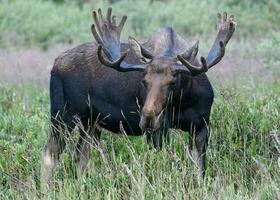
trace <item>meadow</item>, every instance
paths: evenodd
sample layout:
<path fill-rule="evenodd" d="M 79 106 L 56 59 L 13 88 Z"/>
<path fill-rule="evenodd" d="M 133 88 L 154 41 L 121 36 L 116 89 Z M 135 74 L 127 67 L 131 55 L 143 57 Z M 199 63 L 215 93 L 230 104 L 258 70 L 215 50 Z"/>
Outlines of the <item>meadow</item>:
<path fill-rule="evenodd" d="M 192 1 L 188 0 L 145 0 L 141 1 L 123 0 L 104 1 L 98 0 L 80 1 L 62 0 L 11 0 L 0 0 L 0 199 L 37 199 L 41 197 L 48 199 L 235 199 L 280 199 L 280 58 L 280 4 L 277 0 L 257 1 L 226 0 L 222 2 L 217 0 Z M 222 62 L 211 70 L 208 74 L 215 92 L 215 98 L 211 116 L 211 133 L 207 154 L 208 166 L 204 182 L 199 182 L 197 178 L 197 169 L 187 150 L 188 134 L 177 130 L 171 130 L 171 148 L 159 151 L 150 149 L 145 137 L 128 137 L 124 135 L 118 135 L 103 131 L 101 141 L 101 148 L 92 148 L 88 171 L 86 175 L 78 177 L 72 159 L 74 144 L 78 133 L 76 129 L 67 143 L 67 147 L 55 171 L 52 185 L 48 193 L 40 193 L 40 153 L 46 141 L 50 125 L 48 79 L 54 58 L 61 52 L 78 44 L 94 40 L 90 31 L 92 10 L 100 7 L 105 10 L 110 4 L 117 16 L 125 14 L 129 16 L 122 37 L 124 42 L 131 35 L 143 40 L 159 27 L 166 25 L 171 26 L 191 43 L 200 38 L 201 55 L 205 55 L 213 42 L 216 13 L 226 10 L 236 16 L 237 26 L 235 34 L 227 47 L 226 54 Z"/>

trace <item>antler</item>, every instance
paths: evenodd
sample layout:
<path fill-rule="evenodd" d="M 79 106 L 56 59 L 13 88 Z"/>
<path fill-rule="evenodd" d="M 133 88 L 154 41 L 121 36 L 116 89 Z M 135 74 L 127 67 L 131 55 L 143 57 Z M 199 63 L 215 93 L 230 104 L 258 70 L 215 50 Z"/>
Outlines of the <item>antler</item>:
<path fill-rule="evenodd" d="M 218 14 L 217 25 L 217 32 L 218 30 L 217 36 L 213 45 L 211 49 L 208 54 L 207 58 L 201 57 L 201 62 L 202 63 L 197 66 L 192 64 L 186 59 L 185 58 L 184 54 L 178 55 L 177 57 L 181 62 L 181 63 L 187 67 L 186 71 L 190 71 L 193 76 L 206 72 L 210 68 L 218 63 L 223 57 L 225 53 L 225 47 L 228 42 L 232 36 L 235 30 L 235 26 L 236 24 L 234 21 L 234 16 L 232 15 L 228 17 L 226 12 L 224 12 L 222 16 L 219 12 Z M 182 70 L 181 66 L 178 70 Z"/>
<path fill-rule="evenodd" d="M 123 61 L 127 55 L 127 52 L 121 54 L 121 50 L 120 35 L 127 18 L 127 16 L 123 16 L 118 26 L 116 23 L 115 16 L 112 17 L 112 8 L 108 8 L 107 14 L 105 19 L 100 8 L 96 14 L 96 11 L 93 11 L 93 17 L 95 24 L 92 24 L 91 28 L 93 36 L 99 45 L 97 52 L 98 58 L 100 62 L 104 65 L 115 69 L 123 72 L 125 71 L 140 70 L 144 69 L 144 66 L 140 66 L 136 65 L 128 64 Z M 105 58 L 103 54 L 103 51 L 109 59 Z"/>

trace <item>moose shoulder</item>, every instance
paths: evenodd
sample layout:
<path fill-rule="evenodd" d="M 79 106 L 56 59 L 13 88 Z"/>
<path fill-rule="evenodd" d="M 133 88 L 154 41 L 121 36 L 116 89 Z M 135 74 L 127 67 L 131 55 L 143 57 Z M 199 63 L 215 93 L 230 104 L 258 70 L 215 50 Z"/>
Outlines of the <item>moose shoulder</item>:
<path fill-rule="evenodd" d="M 51 72 L 50 89 L 52 127 L 46 146 L 42 153 L 41 178 L 45 183 L 49 178 L 54 166 L 65 146 L 64 138 L 62 134 L 65 129 L 70 132 L 81 121 L 80 136 L 77 146 L 76 160 L 83 170 L 89 158 L 88 148 L 91 142 L 98 142 L 101 132 L 99 127 L 118 133 L 124 131 L 129 135 L 141 135 L 146 131 L 148 140 L 156 147 L 162 145 L 162 135 L 166 135 L 168 140 L 168 128 L 176 128 L 190 133 L 190 148 L 194 140 L 200 175 L 204 176 L 205 168 L 206 148 L 208 140 L 208 127 L 211 108 L 213 101 L 213 91 L 205 72 L 220 61 L 224 55 L 226 45 L 233 34 L 235 27 L 233 16 L 229 16 L 225 13 L 218 15 L 217 36 L 213 45 L 206 58 L 202 57 L 200 63 L 196 58 L 198 51 L 198 43 L 190 46 L 171 28 L 162 28 L 155 32 L 147 41 L 142 44 L 130 37 L 127 43 L 120 43 L 120 35 L 127 17 L 123 17 L 119 25 L 116 25 L 115 18 L 111 16 L 112 11 L 109 7 L 106 17 L 102 15 L 101 10 L 92 13 L 95 23 L 92 27 L 92 32 L 96 42 L 84 44 L 67 51 L 58 57 Z M 90 137 L 85 136 L 88 132 Z"/>

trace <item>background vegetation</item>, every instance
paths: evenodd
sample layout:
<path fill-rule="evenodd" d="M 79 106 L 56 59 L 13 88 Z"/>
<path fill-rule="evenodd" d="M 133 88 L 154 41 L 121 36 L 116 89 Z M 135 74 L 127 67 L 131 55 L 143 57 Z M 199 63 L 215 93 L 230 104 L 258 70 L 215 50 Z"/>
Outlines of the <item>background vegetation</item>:
<path fill-rule="evenodd" d="M 108 1 L 94 0 L 0 0 L 0 199 L 36 199 L 43 195 L 46 199 L 280 199 L 280 72 L 279 68 L 280 42 L 280 2 L 276 0 L 258 1 L 227 0 L 223 1 L 215 0 L 192 1 L 188 0 L 143 0 L 139 1 L 127 0 L 112 0 Z M 217 12 L 227 11 L 235 15 L 238 24 L 235 35 L 227 47 L 226 55 L 222 62 L 208 73 L 215 91 L 215 98 L 211 118 L 211 135 L 208 151 L 208 166 L 205 181 L 199 185 L 196 176 L 197 170 L 186 150 L 187 133 L 172 130 L 172 150 L 164 149 L 160 151 L 150 150 L 144 137 L 132 137 L 118 136 L 104 131 L 102 138 L 102 149 L 93 149 L 88 174 L 77 179 L 75 169 L 71 159 L 74 146 L 73 141 L 68 141 L 67 151 L 55 171 L 52 188 L 48 194 L 41 194 L 39 188 L 40 153 L 47 138 L 49 127 L 49 96 L 47 86 L 49 71 L 54 58 L 62 51 L 83 42 L 93 41 L 90 30 L 92 10 L 100 7 L 105 11 L 110 4 L 116 16 L 128 15 L 127 23 L 124 29 L 123 40 L 131 35 L 143 40 L 160 26 L 171 26 L 191 42 L 197 39 L 201 40 L 201 53 L 205 54 L 212 43 L 215 31 L 215 17 Z M 74 141 L 77 135 L 76 130 L 73 135 Z"/>
<path fill-rule="evenodd" d="M 235 38 L 241 39 L 245 37 L 271 37 L 279 43 L 280 40 L 279 31 L 280 26 L 279 21 L 280 2 L 276 0 L 270 0 L 266 1 L 260 0 L 256 1 L 228 0 L 223 1 L 215 0 L 192 1 L 178 0 L 143 0 L 139 1 L 129 0 L 120 0 L 113 3 L 114 13 L 118 16 L 125 15 L 129 16 L 124 34 L 125 40 L 129 34 L 141 39 L 148 36 L 159 27 L 168 25 L 174 27 L 175 30 L 187 37 L 211 33 L 215 30 L 215 17 L 218 12 L 226 11 L 234 13 L 238 22 L 238 31 L 235 35 Z M 81 0 L 76 1 L 72 0 L 1 0 L 0 15 L 0 47 L 22 47 L 37 45 L 44 47 L 48 47 L 58 43 L 67 43 L 92 41 L 90 27 L 92 20 L 91 13 L 93 9 L 101 8 L 105 11 L 108 6 L 108 2 L 101 0 L 91 0 L 87 1 Z"/>

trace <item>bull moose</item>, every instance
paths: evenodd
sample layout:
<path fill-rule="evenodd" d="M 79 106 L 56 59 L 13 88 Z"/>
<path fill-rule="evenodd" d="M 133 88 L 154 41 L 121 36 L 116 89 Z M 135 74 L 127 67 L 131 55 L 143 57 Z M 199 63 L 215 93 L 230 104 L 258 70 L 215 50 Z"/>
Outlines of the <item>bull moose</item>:
<path fill-rule="evenodd" d="M 217 25 L 217 36 L 207 58 L 201 57 L 199 62 L 196 58 L 198 51 L 198 42 L 191 46 L 170 27 L 159 28 L 148 40 L 141 44 L 135 39 L 129 36 L 128 43 L 120 43 L 120 35 L 127 18 L 123 16 L 119 24 L 116 24 L 115 16 L 112 17 L 112 9 L 109 8 L 105 17 L 100 10 L 93 12 L 94 23 L 91 29 L 96 42 L 86 43 L 66 51 L 56 58 L 51 73 L 50 83 L 51 127 L 46 146 L 42 152 L 41 179 L 45 184 L 50 177 L 54 167 L 65 147 L 65 137 L 61 135 L 66 129 L 69 134 L 75 126 L 78 118 L 91 137 L 85 137 L 85 131 L 80 130 L 80 134 L 75 153 L 75 161 L 84 170 L 89 159 L 89 147 L 91 142 L 99 141 L 101 133 L 100 127 L 115 133 L 120 133 L 122 129 L 128 135 L 139 136 L 146 132 L 148 142 L 156 147 L 161 147 L 163 135 L 168 143 L 169 138 L 169 128 L 180 129 L 189 133 L 191 149 L 194 141 L 200 176 L 204 177 L 205 169 L 206 149 L 208 141 L 209 129 L 209 118 L 214 96 L 211 85 L 205 73 L 210 68 L 218 63 L 223 57 L 225 53 L 225 47 L 235 31 L 235 23 L 232 15 L 228 16 L 226 12 L 218 14 Z"/>

